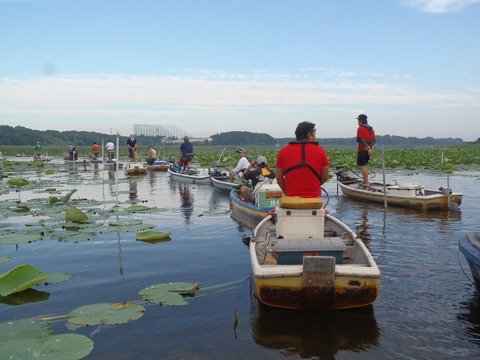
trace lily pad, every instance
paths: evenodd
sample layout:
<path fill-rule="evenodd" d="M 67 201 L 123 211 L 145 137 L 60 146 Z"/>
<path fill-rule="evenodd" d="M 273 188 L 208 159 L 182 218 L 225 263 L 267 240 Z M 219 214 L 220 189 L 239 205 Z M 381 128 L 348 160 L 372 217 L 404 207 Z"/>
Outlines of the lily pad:
<path fill-rule="evenodd" d="M 93 233 L 85 232 L 66 231 L 60 232 L 56 232 L 50 236 L 52 239 L 64 242 L 71 242 L 76 243 L 84 241 L 88 241 L 93 239 L 97 237 L 97 235 Z"/>
<path fill-rule="evenodd" d="M 0 257 L 0 263 L 3 263 L 11 261 L 11 258 L 9 257 Z"/>
<path fill-rule="evenodd" d="M 31 183 L 27 180 L 22 178 L 13 178 L 8 180 L 8 184 L 15 186 L 24 186 L 29 184 Z"/>
<path fill-rule="evenodd" d="M 137 233 L 136 236 L 136 240 L 144 240 L 142 241 L 149 240 L 156 240 L 165 239 L 169 237 L 171 233 L 172 232 L 166 233 L 164 233 L 156 231 L 147 231 L 145 232 Z"/>
<path fill-rule="evenodd" d="M 16 234 L 18 235 L 13 235 L 4 237 L 0 237 L 0 244 L 14 244 L 29 243 L 41 240 L 45 237 L 44 236 L 40 234 Z"/>
<path fill-rule="evenodd" d="M 52 328 L 49 322 L 38 320 L 23 319 L 21 320 L 11 321 L 0 323 L 0 347 L 2 350 L 2 358 L 7 359 L 21 359 L 25 360 L 43 358 L 41 359 L 54 360 L 60 359 L 71 360 L 81 359 L 85 357 L 93 350 L 93 341 L 84 335 L 74 334 L 52 334 Z"/>
<path fill-rule="evenodd" d="M 153 285 L 146 288 L 140 291 L 139 294 L 140 297 L 148 301 L 162 305 L 180 306 L 189 304 L 184 299 L 182 295 L 192 294 L 196 291 L 198 287 L 198 282 L 197 284 L 181 282 L 177 282 L 175 283 L 166 283 Z"/>
<path fill-rule="evenodd" d="M 24 264 L 16 267 L 12 269 L 8 272 L 4 274 L 0 275 L 0 295 L 4 296 L 25 290 L 46 280 L 49 276 L 33 266 L 28 264 Z"/>
<path fill-rule="evenodd" d="M 73 207 L 66 209 L 65 216 L 65 220 L 68 221 L 79 223 L 85 223 L 89 221 L 88 216 L 82 211 L 77 208 Z"/>
<path fill-rule="evenodd" d="M 109 222 L 109 226 L 126 226 L 143 224 L 143 221 L 134 219 L 135 220 L 127 220 L 113 221 Z"/>
<path fill-rule="evenodd" d="M 0 339 L 5 340 L 10 340 L 15 339 L 21 337 L 35 337 L 50 333 L 52 332 L 52 327 L 50 323 L 45 321 L 40 320 L 28 319 L 19 319 L 21 320 L 9 321 L 0 323 Z"/>
<path fill-rule="evenodd" d="M 0 274 L 0 295 L 5 296 L 25 290 L 35 285 L 42 283 L 49 284 L 63 282 L 69 280 L 72 276 L 67 273 L 45 273 L 33 266 L 28 264 L 24 264 L 16 267 L 4 274 Z"/>
<path fill-rule="evenodd" d="M 136 320 L 143 316 L 145 309 L 142 305 L 122 302 L 123 303 L 102 303 L 83 306 L 76 309 L 67 314 L 67 319 L 69 323 L 84 326 L 103 324 L 117 324 L 126 323 L 129 321 Z"/>
<path fill-rule="evenodd" d="M 131 212 L 143 212 L 152 210 L 152 208 L 146 206 L 140 205 L 133 205 L 125 209 L 126 211 Z"/>

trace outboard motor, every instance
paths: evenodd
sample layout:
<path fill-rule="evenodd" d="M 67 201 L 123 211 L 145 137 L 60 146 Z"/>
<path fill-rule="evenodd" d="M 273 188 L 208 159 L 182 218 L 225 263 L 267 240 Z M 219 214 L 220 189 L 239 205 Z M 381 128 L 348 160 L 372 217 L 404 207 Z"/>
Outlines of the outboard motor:
<path fill-rule="evenodd" d="M 444 196 L 449 196 L 447 195 L 452 194 L 452 190 L 449 188 L 440 187 L 439 190 L 439 191 L 443 193 Z"/>

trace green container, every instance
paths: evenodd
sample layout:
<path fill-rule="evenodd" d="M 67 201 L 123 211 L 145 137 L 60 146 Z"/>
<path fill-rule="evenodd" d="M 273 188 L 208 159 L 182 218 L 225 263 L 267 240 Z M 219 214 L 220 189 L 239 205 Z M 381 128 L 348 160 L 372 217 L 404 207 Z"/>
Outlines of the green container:
<path fill-rule="evenodd" d="M 273 252 L 272 254 L 277 261 L 279 265 L 290 265 L 303 264 L 303 256 L 330 256 L 335 257 L 336 264 L 343 264 L 343 257 L 346 247 L 341 238 L 335 238 L 311 239 L 277 239 L 272 247 Z"/>

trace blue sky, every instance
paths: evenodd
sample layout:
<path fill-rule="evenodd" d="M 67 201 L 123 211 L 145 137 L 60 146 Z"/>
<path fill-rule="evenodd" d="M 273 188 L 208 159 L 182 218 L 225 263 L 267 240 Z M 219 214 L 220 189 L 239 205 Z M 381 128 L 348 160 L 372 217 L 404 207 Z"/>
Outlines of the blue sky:
<path fill-rule="evenodd" d="M 0 124 L 43 130 L 84 130 L 127 135 L 132 132 L 134 124 L 173 124 L 195 137 L 203 137 L 222 132 L 238 130 L 267 133 L 275 137 L 291 137 L 298 122 L 309 121 L 317 123 L 317 138 L 354 137 L 357 126 L 355 116 L 365 112 L 377 134 L 424 137 L 459 137 L 469 142 L 480 137 L 480 0 L 96 0 L 0 0 Z"/>

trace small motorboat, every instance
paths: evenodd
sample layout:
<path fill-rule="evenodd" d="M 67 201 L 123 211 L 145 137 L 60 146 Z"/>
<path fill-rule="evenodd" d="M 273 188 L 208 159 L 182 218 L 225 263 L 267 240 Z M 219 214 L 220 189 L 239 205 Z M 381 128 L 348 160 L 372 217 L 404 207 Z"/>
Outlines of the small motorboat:
<path fill-rule="evenodd" d="M 200 184 L 210 184 L 211 180 L 210 181 L 211 175 L 209 168 L 193 168 L 183 171 L 177 165 L 172 168 L 168 168 L 167 171 L 171 178 L 172 179 L 191 183 Z"/>
<path fill-rule="evenodd" d="M 157 160 L 151 165 L 147 165 L 147 169 L 153 171 L 166 171 L 170 168 L 170 164 L 166 161 L 161 160 Z"/>
<path fill-rule="evenodd" d="M 360 238 L 346 225 L 326 212 L 322 207 L 322 198 L 307 199 L 296 197 L 283 197 L 279 206 L 259 223 L 249 244 L 252 273 L 255 284 L 255 295 L 264 304 L 268 306 L 301 310 L 337 310 L 365 306 L 374 302 L 379 294 L 380 280 L 380 271 L 374 259 Z"/>
<path fill-rule="evenodd" d="M 470 232 L 460 239 L 459 244 L 459 250 L 465 257 L 471 270 L 473 281 L 476 290 L 480 295 L 480 232 Z"/>
<path fill-rule="evenodd" d="M 337 166 L 336 176 L 337 178 L 337 183 L 344 195 L 356 199 L 379 203 L 383 203 L 386 201 L 388 205 L 424 210 L 443 209 L 457 209 L 462 202 L 463 194 L 454 192 L 448 187 L 445 188 L 441 187 L 437 190 L 433 190 L 425 189 L 423 185 L 415 184 L 395 184 L 371 183 L 366 187 L 362 186 L 362 180 L 358 177 L 351 177 L 341 170 L 344 166 Z"/>
<path fill-rule="evenodd" d="M 128 175 L 142 175 L 147 173 L 147 169 L 145 165 L 141 162 L 128 162 L 124 167 L 125 174 Z"/>
<path fill-rule="evenodd" d="M 234 188 L 230 191 L 230 196 L 232 207 L 232 217 L 250 226 L 254 227 L 267 216 L 269 211 L 274 210 L 276 206 L 278 206 L 283 193 L 280 187 L 275 180 L 268 179 L 258 183 L 254 189 L 255 201 L 254 203 L 248 202 L 241 199 L 240 189 Z"/>

